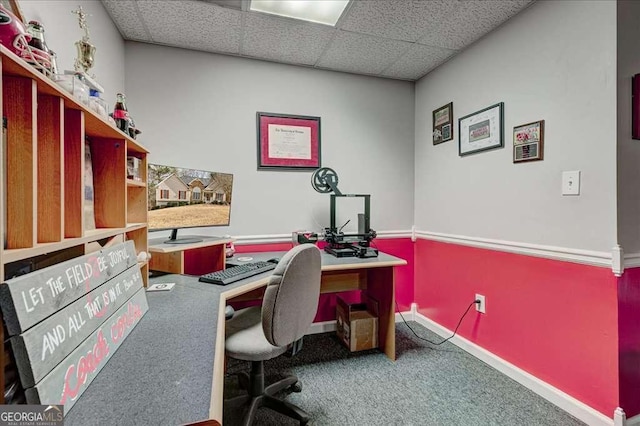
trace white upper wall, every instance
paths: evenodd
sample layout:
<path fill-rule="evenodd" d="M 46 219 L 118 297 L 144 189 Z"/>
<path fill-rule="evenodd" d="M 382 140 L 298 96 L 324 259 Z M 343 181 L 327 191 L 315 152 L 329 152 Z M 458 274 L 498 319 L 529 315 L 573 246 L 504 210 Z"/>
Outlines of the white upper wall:
<path fill-rule="evenodd" d="M 640 73 L 640 51 L 638 47 L 640 40 L 640 1 L 618 1 L 618 55 L 617 59 L 618 71 L 618 200 L 618 219 L 619 223 L 618 238 L 621 245 L 626 253 L 636 253 L 640 251 L 640 140 L 632 140 L 631 135 L 631 79 L 633 75 Z"/>
<path fill-rule="evenodd" d="M 257 171 L 256 111 L 321 117 L 321 165 L 333 168 L 339 175 L 339 188 L 344 193 L 371 193 L 371 227 L 377 231 L 408 230 L 413 223 L 414 83 L 347 74 L 131 42 L 126 42 L 126 92 L 129 110 L 137 125 L 143 132 L 139 139 L 150 151 L 149 162 L 235 174 L 230 227 L 202 229 L 191 233 L 240 236 L 288 233 L 300 229 L 320 230 L 329 224 L 329 195 L 316 193 L 310 184 L 311 172 Z"/>
<path fill-rule="evenodd" d="M 538 2 L 421 80 L 416 84 L 415 205 L 415 222 L 417 230 L 536 244 L 610 252 L 616 241 L 616 3 L 608 1 L 560 1 L 556 2 Z M 462 157 L 458 156 L 458 118 L 497 103 L 504 102 L 504 148 Z M 545 119 L 544 160 L 513 165 L 513 126 Z M 455 140 L 434 146 L 431 141 L 432 111 L 453 100 Z M 561 192 L 561 173 L 572 170 L 582 171 L 581 196 L 563 196 Z"/>
<path fill-rule="evenodd" d="M 57 55 L 59 72 L 66 70 L 74 70 L 73 66 L 76 56 L 75 42 L 82 38 L 84 32 L 79 26 L 77 16 L 70 11 L 78 9 L 78 5 L 82 5 L 83 9 L 88 15 L 87 20 L 90 33 L 90 41 L 96 47 L 95 64 L 90 71 L 105 90 L 104 98 L 112 109 L 115 102 L 115 94 L 124 90 L 124 42 L 120 34 L 100 1 L 82 0 L 69 1 L 65 0 L 49 1 L 21 0 L 19 3 L 27 22 L 34 19 L 41 21 L 45 29 L 45 37 L 47 44 Z"/>

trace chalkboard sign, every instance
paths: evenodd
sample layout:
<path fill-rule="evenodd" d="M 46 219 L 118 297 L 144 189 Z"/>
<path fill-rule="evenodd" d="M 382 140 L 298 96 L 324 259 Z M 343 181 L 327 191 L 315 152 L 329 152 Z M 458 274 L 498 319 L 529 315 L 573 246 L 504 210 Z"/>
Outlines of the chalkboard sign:
<path fill-rule="evenodd" d="M 21 382 L 26 391 L 27 402 L 31 404 L 64 404 L 66 413 L 89 385 L 148 309 L 142 278 L 136 259 L 134 244 L 130 241 L 7 281 L 0 286 L 0 304 L 14 353 Z"/>
<path fill-rule="evenodd" d="M 82 342 L 142 286 L 142 281 L 138 266 L 134 265 L 121 274 L 69 305 L 57 312 L 20 335 L 12 338 L 11 342 L 23 387 L 30 387 L 40 380 Z"/>
<path fill-rule="evenodd" d="M 135 250 L 133 242 L 129 241 L 94 253 L 54 265 L 35 272 L 17 277 L 8 281 L 4 285 L 0 285 L 0 304 L 9 335 L 13 336 L 22 332 L 127 269 L 133 265 L 137 264 Z"/>
<path fill-rule="evenodd" d="M 103 324 L 99 328 L 38 384 L 34 387 L 26 390 L 27 403 L 32 404 L 59 404 L 64 405 L 64 410 L 66 414 L 115 352 L 148 309 L 145 289 L 140 289 L 134 296 Z"/>

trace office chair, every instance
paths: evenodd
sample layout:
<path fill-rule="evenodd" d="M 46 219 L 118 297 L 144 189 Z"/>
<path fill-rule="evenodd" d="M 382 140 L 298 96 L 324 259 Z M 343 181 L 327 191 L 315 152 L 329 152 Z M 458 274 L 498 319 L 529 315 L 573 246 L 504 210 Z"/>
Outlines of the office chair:
<path fill-rule="evenodd" d="M 249 393 L 224 401 L 231 406 L 236 406 L 251 402 L 243 421 L 244 425 L 251 425 L 259 407 L 264 406 L 300 421 L 301 426 L 308 423 L 309 415 L 293 404 L 273 397 L 277 392 L 290 388 L 297 392 L 301 390 L 297 377 L 292 375 L 268 386 L 264 387 L 264 370 L 263 361 L 282 355 L 292 345 L 297 342 L 304 336 L 316 315 L 319 297 L 321 276 L 321 258 L 319 249 L 313 244 L 303 244 L 293 248 L 282 257 L 269 280 L 264 296 L 262 307 L 254 307 L 238 310 L 226 324 L 226 354 L 235 359 L 251 361 L 251 370 L 248 379 L 244 375 L 244 387 Z"/>

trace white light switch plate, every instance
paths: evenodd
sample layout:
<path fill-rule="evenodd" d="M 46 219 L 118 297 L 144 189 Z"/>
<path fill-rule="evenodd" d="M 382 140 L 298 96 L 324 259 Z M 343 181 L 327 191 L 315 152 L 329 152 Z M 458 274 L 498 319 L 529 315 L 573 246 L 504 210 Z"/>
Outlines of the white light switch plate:
<path fill-rule="evenodd" d="M 580 195 L 580 171 L 566 171 L 562 173 L 562 195 Z"/>

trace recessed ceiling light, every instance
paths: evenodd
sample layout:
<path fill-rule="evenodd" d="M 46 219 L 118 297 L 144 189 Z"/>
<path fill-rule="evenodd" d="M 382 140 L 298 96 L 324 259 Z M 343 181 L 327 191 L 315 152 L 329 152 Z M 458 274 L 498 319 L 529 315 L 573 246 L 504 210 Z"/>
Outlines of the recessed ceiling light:
<path fill-rule="evenodd" d="M 255 11 L 309 21 L 334 26 L 337 22 L 350 0 L 252 0 L 250 6 L 250 11 Z"/>

